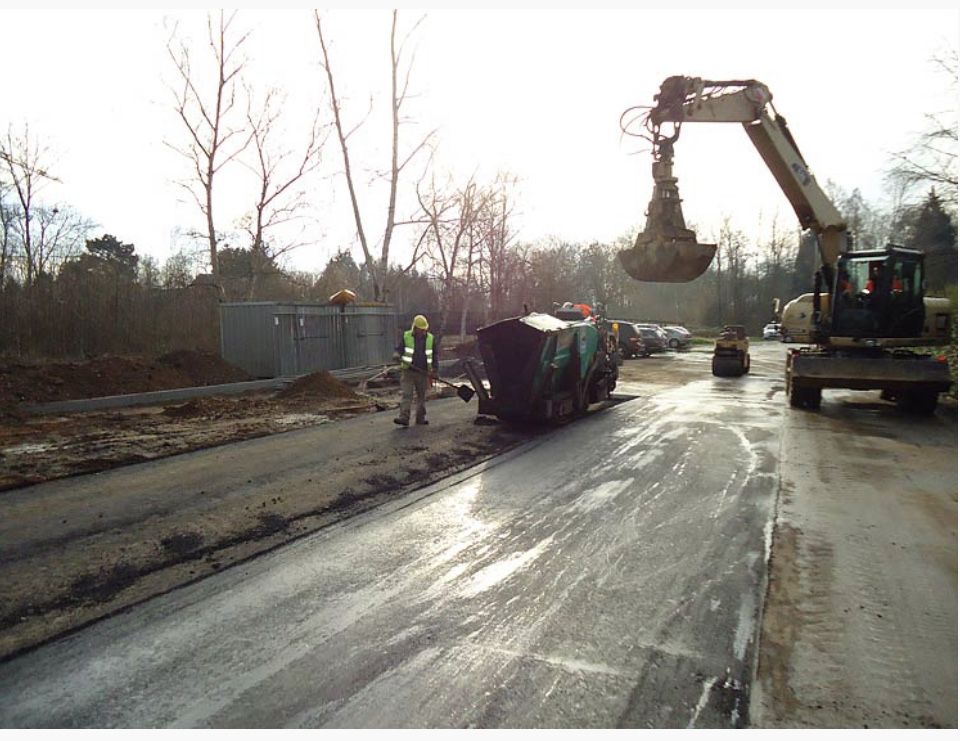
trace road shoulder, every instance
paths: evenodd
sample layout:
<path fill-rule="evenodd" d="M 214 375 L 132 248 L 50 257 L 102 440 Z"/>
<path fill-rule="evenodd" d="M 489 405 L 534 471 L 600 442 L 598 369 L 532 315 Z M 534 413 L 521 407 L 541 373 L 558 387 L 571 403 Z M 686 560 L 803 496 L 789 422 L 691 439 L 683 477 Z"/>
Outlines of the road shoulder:
<path fill-rule="evenodd" d="M 925 419 L 900 416 L 892 406 L 876 403 L 875 395 L 848 392 L 826 404 L 820 414 L 791 409 L 785 418 L 781 454 L 781 490 L 762 628 L 758 670 L 751 703 L 751 722 L 756 727 L 882 728 L 957 727 L 957 461 L 955 420 L 944 414 Z"/>

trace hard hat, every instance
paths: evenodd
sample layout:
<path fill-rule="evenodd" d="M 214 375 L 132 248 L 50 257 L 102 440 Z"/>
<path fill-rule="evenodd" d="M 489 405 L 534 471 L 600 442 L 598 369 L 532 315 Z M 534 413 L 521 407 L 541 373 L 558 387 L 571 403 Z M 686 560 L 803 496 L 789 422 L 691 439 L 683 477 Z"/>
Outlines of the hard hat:
<path fill-rule="evenodd" d="M 427 330 L 429 327 L 428 321 L 425 316 L 421 315 L 416 315 L 413 321 L 412 328 L 416 328 L 424 330 Z"/>

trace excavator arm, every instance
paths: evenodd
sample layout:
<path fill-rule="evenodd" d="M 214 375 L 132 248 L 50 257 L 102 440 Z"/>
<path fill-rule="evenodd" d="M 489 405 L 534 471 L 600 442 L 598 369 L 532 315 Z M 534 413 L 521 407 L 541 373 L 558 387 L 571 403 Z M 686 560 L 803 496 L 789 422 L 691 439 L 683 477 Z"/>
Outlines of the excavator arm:
<path fill-rule="evenodd" d="M 621 262 L 628 273 L 638 280 L 678 282 L 693 280 L 706 270 L 716 250 L 716 245 L 697 243 L 695 234 L 684 225 L 676 179 L 672 176 L 673 149 L 685 122 L 741 123 L 793 208 L 802 227 L 816 233 L 823 265 L 834 266 L 847 245 L 846 226 L 839 212 L 818 184 L 800 153 L 784 118 L 774 111 L 770 89 L 755 80 L 710 81 L 699 78 L 671 77 L 665 80 L 645 121 L 654 154 L 653 172 L 655 187 L 647 214 L 647 223 L 632 249 L 620 252 Z M 673 125 L 669 135 L 661 131 L 664 124 Z"/>
<path fill-rule="evenodd" d="M 786 325 L 792 306 L 796 307 L 796 328 L 804 331 L 816 348 L 788 349 L 786 356 L 786 391 L 792 407 L 819 408 L 823 388 L 880 389 L 883 397 L 915 411 L 933 413 L 939 394 L 951 387 L 948 365 L 923 352 L 909 352 L 907 348 L 946 344 L 949 340 L 949 303 L 944 299 L 924 297 L 922 252 L 892 245 L 882 250 L 856 252 L 847 250 L 847 229 L 839 212 L 818 185 L 800 153 L 784 119 L 773 109 L 771 92 L 755 80 L 708 81 L 698 78 L 672 77 L 665 80 L 653 106 L 643 116 L 653 149 L 654 191 L 647 214 L 647 221 L 633 248 L 618 253 L 625 270 L 637 280 L 675 282 L 693 280 L 706 270 L 716 251 L 716 245 L 698 243 L 695 233 L 684 225 L 676 179 L 672 174 L 673 150 L 683 125 L 689 122 L 740 122 L 791 204 L 801 224 L 816 235 L 823 265 L 814 275 L 814 292 L 789 303 L 782 314 Z M 714 375 L 745 371 L 749 366 L 739 354 L 736 361 L 725 339 L 715 347 Z M 859 280 L 862 290 L 853 290 Z"/>

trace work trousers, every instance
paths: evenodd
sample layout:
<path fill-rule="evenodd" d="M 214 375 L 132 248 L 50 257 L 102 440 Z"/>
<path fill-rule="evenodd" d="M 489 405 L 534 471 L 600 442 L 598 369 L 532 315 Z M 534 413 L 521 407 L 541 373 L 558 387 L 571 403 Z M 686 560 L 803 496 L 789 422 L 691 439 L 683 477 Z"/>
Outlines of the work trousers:
<path fill-rule="evenodd" d="M 422 421 L 426 418 L 425 399 L 429 380 L 426 372 L 409 368 L 403 368 L 401 374 L 401 388 L 402 396 L 399 411 L 399 418 L 405 421 L 409 421 L 412 400 L 415 392 L 417 398 L 416 417 L 417 421 Z"/>

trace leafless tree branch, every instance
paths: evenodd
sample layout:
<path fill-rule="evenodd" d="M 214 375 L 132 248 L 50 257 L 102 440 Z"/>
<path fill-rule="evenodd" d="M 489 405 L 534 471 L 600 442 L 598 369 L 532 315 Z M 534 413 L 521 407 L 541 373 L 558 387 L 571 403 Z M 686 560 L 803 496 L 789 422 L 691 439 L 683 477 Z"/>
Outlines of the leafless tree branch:
<path fill-rule="evenodd" d="M 388 185 L 388 192 L 385 224 L 379 244 L 379 256 L 375 259 L 367 237 L 359 206 L 354 174 L 349 155 L 348 138 L 362 125 L 362 121 L 347 132 L 343 126 L 341 101 L 337 97 L 328 49 L 319 12 L 315 12 L 315 20 L 323 58 L 321 64 L 326 74 L 330 102 L 344 164 L 344 174 L 348 187 L 358 238 L 373 285 L 375 300 L 383 300 L 386 294 L 386 285 L 389 273 L 389 261 L 393 235 L 396 227 L 407 222 L 398 222 L 396 215 L 400 176 L 404 168 L 427 146 L 435 132 L 429 134 L 401 161 L 400 152 L 400 140 L 401 110 L 404 103 L 412 65 L 408 65 L 403 72 L 404 84 L 400 86 L 402 48 L 422 20 L 416 22 L 398 46 L 397 37 L 397 12 L 393 11 L 391 19 L 390 42 L 391 68 L 391 150 L 389 170 L 374 176 L 386 178 Z M 414 256 L 418 256 L 419 248 L 415 246 Z"/>
<path fill-rule="evenodd" d="M 206 236 L 212 273 L 219 287 L 218 237 L 214 211 L 215 179 L 225 166 L 236 159 L 249 146 L 251 136 L 247 127 L 235 128 L 230 124 L 236 104 L 236 86 L 246 62 L 239 54 L 251 32 L 242 33 L 233 39 L 231 30 L 237 15 L 236 10 L 227 17 L 221 9 L 215 23 L 213 13 L 207 15 L 207 43 L 217 78 L 210 94 L 206 95 L 199 89 L 192 67 L 189 47 L 183 40 L 177 40 L 178 26 L 174 26 L 166 48 L 182 86 L 179 90 L 174 90 L 175 110 L 187 133 L 192 146 L 185 148 L 169 145 L 189 160 L 195 175 L 188 187 L 206 222 Z"/>

